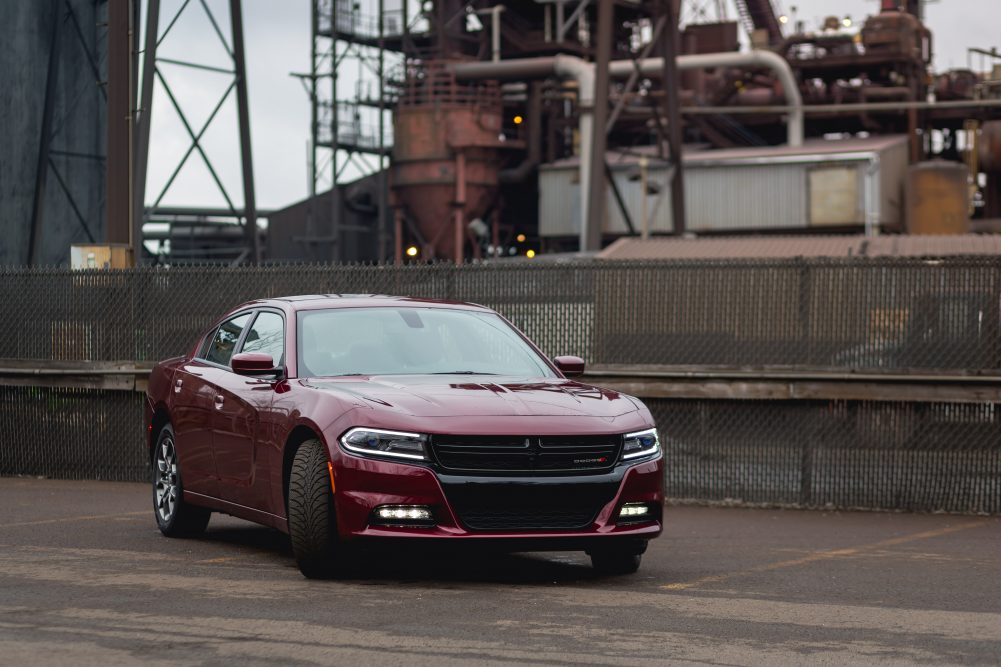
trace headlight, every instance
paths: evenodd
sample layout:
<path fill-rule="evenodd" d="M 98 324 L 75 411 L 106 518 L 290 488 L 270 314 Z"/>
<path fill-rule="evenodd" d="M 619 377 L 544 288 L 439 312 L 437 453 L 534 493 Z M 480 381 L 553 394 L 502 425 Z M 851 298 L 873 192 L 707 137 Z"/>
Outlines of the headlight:
<path fill-rule="evenodd" d="M 355 428 L 348 431 L 340 440 L 341 444 L 346 450 L 360 455 L 389 457 L 416 460 L 427 460 L 424 443 L 427 439 L 426 435 L 367 428 Z"/>
<path fill-rule="evenodd" d="M 659 452 L 660 449 L 657 431 L 655 428 L 638 432 L 630 433 L 625 435 L 622 453 L 622 460 L 630 460 L 653 456 Z"/>

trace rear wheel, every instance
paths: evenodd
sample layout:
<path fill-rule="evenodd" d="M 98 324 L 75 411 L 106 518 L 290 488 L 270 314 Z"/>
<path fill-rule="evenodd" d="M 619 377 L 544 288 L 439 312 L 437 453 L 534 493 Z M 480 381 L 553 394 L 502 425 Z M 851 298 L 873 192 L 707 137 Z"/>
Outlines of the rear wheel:
<path fill-rule="evenodd" d="M 204 531 L 209 521 L 211 512 L 207 509 L 187 504 L 183 498 L 183 480 L 177 455 L 173 430 L 169 424 L 163 427 L 158 436 L 152 459 L 152 477 L 154 512 L 158 527 L 166 537 L 179 537 L 198 534 Z"/>
<path fill-rule="evenodd" d="M 302 574 L 308 578 L 328 578 L 343 572 L 343 547 L 338 544 L 337 530 L 327 456 L 324 445 L 316 439 L 304 442 L 297 451 L 293 460 L 289 481 L 288 510 L 288 521 L 293 553 Z"/>

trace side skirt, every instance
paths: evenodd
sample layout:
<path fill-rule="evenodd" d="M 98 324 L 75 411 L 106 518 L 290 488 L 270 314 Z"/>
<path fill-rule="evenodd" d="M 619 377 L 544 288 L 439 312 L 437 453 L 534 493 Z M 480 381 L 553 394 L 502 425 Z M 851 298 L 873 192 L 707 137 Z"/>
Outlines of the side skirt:
<path fill-rule="evenodd" d="M 284 533 L 288 533 L 287 518 L 213 497 L 185 490 L 184 495 L 184 500 L 198 506 L 224 513 L 256 523 L 274 528 Z"/>

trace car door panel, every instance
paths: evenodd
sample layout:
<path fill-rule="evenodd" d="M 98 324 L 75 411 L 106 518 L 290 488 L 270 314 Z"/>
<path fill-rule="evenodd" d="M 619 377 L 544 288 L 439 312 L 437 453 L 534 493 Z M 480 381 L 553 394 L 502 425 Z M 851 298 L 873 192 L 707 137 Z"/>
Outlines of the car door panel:
<path fill-rule="evenodd" d="M 215 383 L 217 394 L 214 398 L 213 448 L 222 499 L 256 509 L 266 509 L 270 485 L 266 474 L 258 474 L 263 459 L 258 456 L 260 442 L 260 413 L 270 407 L 273 390 L 271 384 L 260 380 L 240 376 L 220 369 Z"/>
<path fill-rule="evenodd" d="M 185 490 L 213 497 L 220 497 L 222 489 L 219 483 L 218 467 L 214 451 L 214 435 L 216 415 L 215 401 L 218 394 L 218 373 L 222 372 L 219 361 L 227 363 L 253 314 L 247 311 L 230 318 L 219 326 L 209 337 L 196 358 L 181 366 L 175 373 L 169 407 L 175 432 L 177 451 Z"/>
<path fill-rule="evenodd" d="M 183 483 L 186 490 L 204 495 L 217 496 L 219 492 L 212 443 L 213 400 L 216 392 L 205 376 L 210 367 L 196 359 L 177 368 L 172 381 L 172 389 L 168 403 L 175 435 L 175 445 L 180 466 L 183 472 Z"/>
<path fill-rule="evenodd" d="M 267 454 L 269 414 L 274 397 L 274 378 L 266 379 L 238 375 L 230 370 L 217 369 L 213 374 L 218 394 L 214 398 L 213 447 L 217 469 L 220 479 L 220 491 L 224 500 L 263 511 L 270 511 L 270 479 L 267 473 L 270 458 Z M 276 312 L 265 310 L 258 313 L 241 340 L 239 351 L 268 353 L 280 366 L 284 352 L 284 319 Z"/>

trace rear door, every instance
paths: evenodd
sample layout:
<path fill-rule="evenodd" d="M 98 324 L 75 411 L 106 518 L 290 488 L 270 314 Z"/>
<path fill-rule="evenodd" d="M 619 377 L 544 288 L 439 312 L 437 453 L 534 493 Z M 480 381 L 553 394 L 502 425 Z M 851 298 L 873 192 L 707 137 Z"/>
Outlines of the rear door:
<path fill-rule="evenodd" d="M 207 336 L 196 357 L 180 367 L 174 375 L 170 407 L 175 435 L 178 459 L 182 470 L 185 490 L 213 497 L 220 497 L 217 468 L 213 453 L 213 436 L 215 413 L 214 401 L 218 393 L 213 376 L 218 370 L 218 360 L 225 359 L 226 364 L 244 329 L 250 321 L 251 313 L 242 313 L 228 320 Z"/>
<path fill-rule="evenodd" d="M 244 506 L 265 511 L 270 511 L 270 480 L 268 474 L 268 417 L 274 397 L 275 378 L 258 378 L 238 375 L 229 370 L 214 371 L 216 389 L 214 421 L 213 447 L 216 466 L 220 479 L 220 492 L 223 499 Z M 237 351 L 270 354 L 276 365 L 284 365 L 285 322 L 281 312 L 265 309 L 257 312 L 253 321 L 244 334 Z"/>

